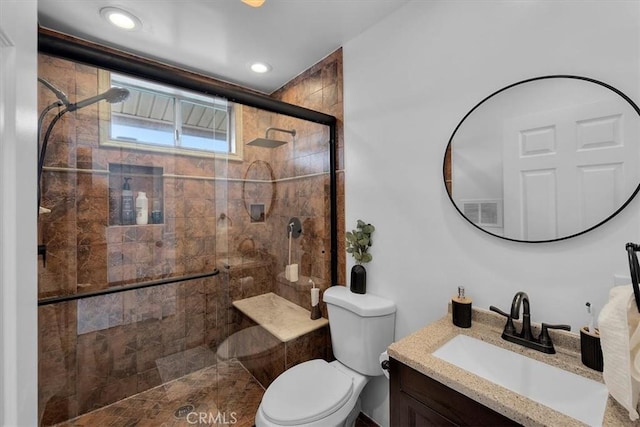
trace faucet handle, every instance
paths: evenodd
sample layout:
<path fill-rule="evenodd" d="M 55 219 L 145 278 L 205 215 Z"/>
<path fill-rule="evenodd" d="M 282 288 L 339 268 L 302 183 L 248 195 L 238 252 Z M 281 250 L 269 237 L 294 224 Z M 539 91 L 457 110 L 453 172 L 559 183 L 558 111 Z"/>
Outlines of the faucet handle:
<path fill-rule="evenodd" d="M 493 311 L 499 314 L 508 318 L 511 316 L 500 309 L 492 305 L 489 307 L 490 311 Z"/>
<path fill-rule="evenodd" d="M 490 311 L 493 311 L 507 318 L 507 322 L 505 325 L 504 329 L 504 333 L 511 334 L 515 334 L 516 329 L 513 323 L 513 321 L 510 315 L 500 309 L 492 305 L 489 307 Z"/>
<path fill-rule="evenodd" d="M 551 338 L 548 333 L 548 329 L 558 329 L 570 331 L 572 326 L 563 324 L 551 325 L 552 324 L 541 323 L 541 332 L 539 338 L 541 344 L 549 346 L 553 346 Z"/>

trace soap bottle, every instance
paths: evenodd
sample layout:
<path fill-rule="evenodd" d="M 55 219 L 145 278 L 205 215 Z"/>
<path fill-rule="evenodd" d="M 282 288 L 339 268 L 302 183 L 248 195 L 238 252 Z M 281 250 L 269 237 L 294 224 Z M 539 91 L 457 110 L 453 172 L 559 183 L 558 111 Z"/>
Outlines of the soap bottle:
<path fill-rule="evenodd" d="M 121 223 L 124 225 L 129 225 L 134 224 L 135 220 L 134 206 L 133 193 L 131 190 L 129 182 L 132 179 L 129 177 L 125 177 L 122 191 L 121 200 Z"/>
<path fill-rule="evenodd" d="M 454 325 L 463 328 L 467 328 L 471 327 L 472 313 L 472 303 L 471 299 L 465 296 L 465 291 L 463 286 L 458 286 L 458 293 L 457 297 L 452 297 L 452 318 Z"/>
<path fill-rule="evenodd" d="M 312 285 L 311 292 L 311 317 L 310 315 L 311 320 L 315 320 L 321 318 L 321 312 L 319 302 L 319 295 L 320 289 L 315 286 L 315 282 L 311 279 L 307 281 Z"/>
<path fill-rule="evenodd" d="M 140 225 L 144 225 L 148 224 L 148 200 L 145 192 L 138 192 L 138 196 L 136 199 L 136 224 Z"/>

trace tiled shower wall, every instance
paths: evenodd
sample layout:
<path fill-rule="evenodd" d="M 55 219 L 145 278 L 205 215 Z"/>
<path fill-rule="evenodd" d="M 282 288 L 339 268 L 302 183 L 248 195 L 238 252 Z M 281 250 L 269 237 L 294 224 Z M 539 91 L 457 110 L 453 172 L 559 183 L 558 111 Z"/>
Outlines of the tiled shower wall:
<path fill-rule="evenodd" d="M 39 261 L 39 294 L 40 298 L 79 293 L 132 282 L 220 269 L 224 272 L 217 277 L 71 302 L 40 307 L 40 412 L 43 425 L 60 421 L 135 393 L 209 364 L 218 344 L 228 336 L 233 320 L 231 300 L 274 290 L 275 275 L 282 271 L 287 261 L 286 226 L 290 217 L 301 218 L 304 234 L 293 245 L 294 261 L 300 263 L 301 273 L 328 287 L 330 278 L 329 262 L 328 133 L 326 127 L 243 107 L 244 142 L 263 135 L 268 126 L 295 128 L 298 134 L 293 142 L 275 150 L 245 147 L 245 161 L 236 162 L 100 148 L 98 141 L 98 113 L 95 105 L 64 116 L 51 137 L 45 164 L 42 205 L 53 211 L 40 217 L 39 234 L 47 249 L 46 266 Z M 109 211 L 109 163 L 160 168 L 172 176 L 163 178 L 164 224 L 108 227 Z M 339 120 L 339 170 L 341 163 L 342 73 L 341 52 L 337 51 L 273 95 L 279 99 L 335 115 Z M 97 69 L 41 54 L 38 74 L 65 91 L 72 101 L 97 95 Z M 275 194 L 272 208 L 264 223 L 252 223 L 246 210 L 247 200 L 266 192 Z M 264 178 L 264 162 L 270 165 L 276 181 L 243 186 L 243 178 Z M 343 175 L 339 173 L 339 225 L 343 227 Z M 39 85 L 41 108 L 56 100 L 50 92 Z M 225 260 L 240 260 L 234 277 L 224 273 Z M 306 291 L 283 296 L 299 295 L 294 302 L 309 308 Z M 344 245 L 340 238 L 340 278 L 344 284 Z M 256 261 L 261 264 L 260 270 L 250 267 Z M 211 180 L 214 176 L 231 178 L 227 180 Z M 229 219 L 221 230 L 221 217 Z"/>
<path fill-rule="evenodd" d="M 39 312 L 40 335 L 39 340 L 39 392 L 41 425 L 50 425 L 106 405 L 213 364 L 216 360 L 215 344 L 227 331 L 228 290 L 223 282 L 214 277 L 90 298 L 40 307 Z"/>
<path fill-rule="evenodd" d="M 338 245 L 337 249 L 338 259 L 338 284 L 346 284 L 346 252 L 344 235 L 346 230 L 344 215 L 344 169 L 343 94 L 343 72 L 342 49 L 338 49 L 272 94 L 274 98 L 287 102 L 331 115 L 337 118 L 336 160 L 337 178 L 337 227 Z M 296 164 L 301 165 L 307 160 L 311 168 L 318 167 L 314 160 L 313 153 L 328 149 L 327 145 L 319 146 L 322 142 L 328 140 L 328 135 L 316 135 L 310 138 L 319 143 L 312 143 L 297 152 L 298 158 Z M 330 220 L 327 212 L 324 218 L 324 225 L 318 221 L 311 221 L 308 228 L 310 235 L 321 236 L 325 239 L 329 239 L 329 228 Z M 304 239 L 300 240 L 302 266 L 308 265 L 309 261 L 303 258 L 304 252 L 309 253 L 308 247 L 312 246 L 311 252 L 317 251 L 318 243 L 317 239 Z M 329 197 L 329 180 L 326 176 L 323 182 L 325 186 L 324 197 Z M 304 201 L 313 209 L 318 199 L 308 200 Z M 328 254 L 324 254 L 325 267 L 324 271 L 328 271 Z M 325 210 L 329 208 L 329 200 L 324 200 Z M 329 248 L 329 243 L 325 242 L 324 247 Z M 284 248 L 280 248 L 278 253 L 283 253 Z M 328 132 L 328 128 L 324 128 L 322 132 Z M 328 162 L 327 155 L 324 160 Z M 328 170 L 327 164 L 324 170 Z"/>
<path fill-rule="evenodd" d="M 243 138 L 245 142 L 263 136 L 267 126 L 295 128 L 298 134 L 291 143 L 276 149 L 245 147 L 245 161 L 240 162 L 158 154 L 121 149 L 105 149 L 99 147 L 97 106 L 93 105 L 66 115 L 55 127 L 48 147 L 43 178 L 43 206 L 52 209 L 52 213 L 40 216 L 40 236 L 47 249 L 47 266 L 40 269 L 39 292 L 41 298 L 103 288 L 121 281 L 148 279 L 168 274 L 207 271 L 214 267 L 216 225 L 222 213 L 231 220 L 227 235 L 229 252 L 233 254 L 248 240 L 249 251 L 267 249 L 276 257 L 275 266 L 284 269 L 287 256 L 286 227 L 289 217 L 300 217 L 305 232 L 293 245 L 294 257 L 305 275 L 328 279 L 329 264 L 328 135 L 327 127 L 247 107 L 243 108 Z M 190 177 L 194 179 L 164 178 L 164 225 L 145 228 L 121 226 L 105 229 L 108 221 L 109 195 L 109 163 L 163 168 L 163 173 Z M 338 146 L 338 170 L 342 165 L 341 110 L 341 51 L 337 51 L 273 95 L 279 99 L 335 115 L 339 119 Z M 40 54 L 39 74 L 66 92 L 71 100 L 82 99 L 97 94 L 97 72 L 95 68 Z M 258 168 L 249 166 L 259 162 L 269 162 L 276 181 L 273 185 L 260 184 L 259 192 L 272 185 L 276 200 L 269 219 L 264 225 L 251 224 L 246 209 L 250 186 L 240 182 L 244 178 L 252 178 Z M 56 99 L 50 92 L 39 84 L 41 109 Z M 339 218 L 343 218 L 342 175 L 339 171 Z M 214 176 L 226 176 L 233 181 L 201 180 Z M 158 237 L 169 243 L 160 247 L 155 246 Z M 124 249 L 122 258 L 111 256 L 120 248 Z M 110 244 L 128 244 L 110 250 Z M 256 178 L 267 177 L 258 171 Z M 337 250 L 343 261 L 344 251 Z M 135 178 L 132 187 L 136 193 Z"/>

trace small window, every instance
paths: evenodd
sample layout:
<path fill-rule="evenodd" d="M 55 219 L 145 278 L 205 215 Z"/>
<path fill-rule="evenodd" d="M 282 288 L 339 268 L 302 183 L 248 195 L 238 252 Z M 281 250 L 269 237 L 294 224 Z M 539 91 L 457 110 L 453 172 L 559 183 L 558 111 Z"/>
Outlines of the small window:
<path fill-rule="evenodd" d="M 242 160 L 242 144 L 235 141 L 241 141 L 240 106 L 223 99 L 185 91 L 181 89 L 104 71 L 100 71 L 100 94 L 114 85 L 128 89 L 130 94 L 126 101 L 114 104 L 100 103 L 100 117 L 101 145 L 206 157 L 216 157 L 225 156 L 231 159 Z"/>

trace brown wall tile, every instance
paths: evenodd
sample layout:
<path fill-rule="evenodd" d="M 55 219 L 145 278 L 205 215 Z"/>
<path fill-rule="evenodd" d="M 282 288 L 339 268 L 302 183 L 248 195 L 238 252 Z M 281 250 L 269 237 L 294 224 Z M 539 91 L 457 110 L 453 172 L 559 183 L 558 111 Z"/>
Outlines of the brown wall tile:
<path fill-rule="evenodd" d="M 134 196 L 144 187 L 151 202 L 155 196 L 162 199 L 164 224 L 144 226 L 107 226 L 118 218 L 122 176 L 114 174 L 111 182 L 107 172 L 111 164 L 162 167 L 165 173 L 206 177 L 221 176 L 242 179 L 255 159 L 269 163 L 277 179 L 328 171 L 327 127 L 247 107 L 243 108 L 245 142 L 262 136 L 269 125 L 298 131 L 295 140 L 283 133 L 289 143 L 274 150 L 246 146 L 244 163 L 100 148 L 96 105 L 67 115 L 55 126 L 44 166 L 102 170 L 96 173 L 44 170 L 42 204 L 53 212 L 39 217 L 40 238 L 47 246 L 47 266 L 39 265 L 39 293 L 41 297 L 83 292 L 132 282 L 220 268 L 223 272 L 218 277 L 150 290 L 131 291 L 115 297 L 40 307 L 39 408 L 44 425 L 58 422 L 214 363 L 216 348 L 233 333 L 247 326 L 230 305 L 233 300 L 275 291 L 307 308 L 309 292 L 275 284 L 287 261 L 287 223 L 295 215 L 303 221 L 304 235 L 293 242 L 293 257 L 303 273 L 329 285 L 329 211 L 326 176 L 257 184 L 244 190 L 241 182 L 164 177 L 160 188 L 153 179 L 137 178 Z M 342 56 L 339 50 L 279 90 L 273 97 L 332 114 L 342 121 Z M 325 349 L 319 338 L 310 337 L 291 343 L 289 358 L 282 342 L 247 360 L 247 364 L 266 386 L 286 367 L 321 354 Z M 68 94 L 70 99 L 82 99 L 97 94 L 97 69 L 40 54 L 39 73 Z M 265 206 L 270 211 L 264 223 L 251 223 L 248 204 L 262 201 L 264 194 L 274 194 Z M 39 84 L 39 102 L 41 108 L 56 100 L 54 96 Z M 240 264 L 224 270 L 220 262 L 228 255 L 240 259 Z M 343 179 L 339 180 L 339 218 L 343 218 Z M 344 239 L 340 239 L 340 278 L 344 276 Z M 341 166 L 343 141 L 341 124 L 338 137 L 338 159 Z M 222 212 L 228 220 L 226 228 L 219 228 Z M 339 220 L 339 237 L 344 235 L 343 219 Z M 268 340 L 263 334 L 255 339 Z M 268 176 L 251 177 L 269 180 Z"/>

